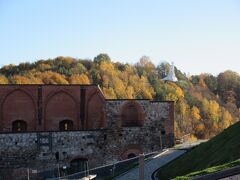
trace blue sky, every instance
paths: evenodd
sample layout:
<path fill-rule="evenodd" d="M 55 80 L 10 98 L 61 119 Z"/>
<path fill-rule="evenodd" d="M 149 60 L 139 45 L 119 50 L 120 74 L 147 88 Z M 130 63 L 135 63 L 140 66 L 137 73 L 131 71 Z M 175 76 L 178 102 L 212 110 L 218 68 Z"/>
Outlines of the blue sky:
<path fill-rule="evenodd" d="M 137 62 L 141 56 L 145 55 L 149 56 L 156 65 L 163 61 L 174 61 L 177 67 L 184 72 L 194 74 L 205 72 L 216 74 L 225 70 L 230 69 L 240 73 L 240 1 L 236 0 L 168 0 L 163 1 L 157 0 L 120 0 L 118 1 L 108 0 L 22 0 L 0 0 L 0 65 L 11 64 L 16 64 L 27 61 L 31 62 L 41 59 L 53 58 L 59 56 L 69 56 L 79 58 L 92 58 L 101 53 L 108 53 L 113 61 L 127 62 L 133 64 Z"/>

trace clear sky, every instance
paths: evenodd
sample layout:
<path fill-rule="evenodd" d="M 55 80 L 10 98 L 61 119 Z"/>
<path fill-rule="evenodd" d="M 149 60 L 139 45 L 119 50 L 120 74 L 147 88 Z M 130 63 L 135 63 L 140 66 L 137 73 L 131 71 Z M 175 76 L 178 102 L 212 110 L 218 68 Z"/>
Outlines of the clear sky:
<path fill-rule="evenodd" d="M 163 61 L 174 61 L 176 66 L 185 73 L 198 74 L 202 72 L 208 72 L 215 75 L 225 70 L 230 69 L 240 73 L 240 0 L 234 0 L 119 0 L 0 0 L 0 66 L 11 63 L 16 64 L 27 61 L 31 62 L 41 59 L 53 58 L 57 56 L 69 56 L 79 58 L 92 58 L 101 53 L 108 53 L 113 61 L 127 62 L 132 64 L 138 61 L 141 56 L 148 55 L 156 65 Z"/>

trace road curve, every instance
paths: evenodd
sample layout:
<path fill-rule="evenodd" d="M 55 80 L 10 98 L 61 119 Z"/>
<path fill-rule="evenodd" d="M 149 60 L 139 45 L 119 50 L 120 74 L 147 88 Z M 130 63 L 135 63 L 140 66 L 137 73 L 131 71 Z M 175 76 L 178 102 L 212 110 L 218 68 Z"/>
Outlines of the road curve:
<path fill-rule="evenodd" d="M 180 156 L 186 152 L 185 150 L 179 150 L 169 149 L 171 150 L 167 150 L 153 157 L 153 159 L 146 162 L 145 160 L 144 173 L 144 180 L 152 180 L 152 178 L 151 177 L 154 172 L 155 171 L 159 168 L 176 158 Z M 138 180 L 139 178 L 139 170 L 138 165 L 137 167 L 132 169 L 125 173 L 115 178 L 117 180 Z"/>

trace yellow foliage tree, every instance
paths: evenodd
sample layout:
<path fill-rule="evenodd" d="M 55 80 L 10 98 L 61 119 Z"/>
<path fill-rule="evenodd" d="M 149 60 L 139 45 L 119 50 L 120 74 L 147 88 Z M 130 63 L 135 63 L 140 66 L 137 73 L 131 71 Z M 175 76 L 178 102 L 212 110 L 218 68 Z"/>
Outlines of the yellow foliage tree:
<path fill-rule="evenodd" d="M 197 132 L 204 131 L 205 129 L 205 125 L 202 123 L 200 123 L 197 127 Z"/>
<path fill-rule="evenodd" d="M 223 120 L 223 124 L 222 124 L 224 129 L 230 126 L 233 122 L 233 118 L 231 114 L 230 115 L 229 111 L 225 110 L 223 110 L 223 116 L 222 114 Z"/>
<path fill-rule="evenodd" d="M 24 76 L 16 75 L 11 78 L 12 83 L 17 84 L 32 84 L 32 81 L 28 78 Z"/>
<path fill-rule="evenodd" d="M 129 99 L 133 99 L 134 97 L 134 88 L 132 86 L 128 86 L 126 90 L 127 98 Z"/>
<path fill-rule="evenodd" d="M 179 87 L 177 85 L 176 90 L 176 92 L 175 90 L 177 97 L 178 95 L 178 100 L 180 98 L 184 98 L 184 94 L 183 90 Z"/>
<path fill-rule="evenodd" d="M 173 101 L 178 102 L 176 101 L 180 100 L 184 98 L 184 93 L 182 89 L 178 86 L 176 84 L 172 83 L 170 83 L 170 82 L 166 84 L 165 87 L 165 88 L 167 92 L 167 94 L 165 98 L 167 100 Z"/>
<path fill-rule="evenodd" d="M 174 93 L 171 92 L 167 93 L 167 94 L 165 98 L 167 101 L 172 101 L 176 102 L 178 99 L 177 95 Z"/>
<path fill-rule="evenodd" d="M 87 75 L 83 74 L 79 75 L 72 75 L 69 79 L 69 83 L 72 84 L 90 84 L 90 81 Z"/>
<path fill-rule="evenodd" d="M 41 71 L 47 71 L 51 69 L 51 66 L 49 64 L 41 63 L 38 65 L 38 69 Z"/>
<path fill-rule="evenodd" d="M 207 116 L 207 118 L 217 122 L 219 121 L 221 114 L 221 110 L 219 105 L 215 100 L 211 100 L 209 102 L 208 100 L 204 98 L 202 102 L 203 102 L 203 107 L 204 111 Z"/>
<path fill-rule="evenodd" d="M 100 74 L 103 75 L 103 74 L 113 77 L 116 73 L 115 68 L 111 62 L 110 62 L 105 61 L 101 62 L 99 69 L 100 67 Z"/>
<path fill-rule="evenodd" d="M 205 125 L 202 123 L 200 123 L 196 126 L 195 133 L 198 138 L 204 138 L 205 136 Z"/>
<path fill-rule="evenodd" d="M 139 90 L 140 96 L 141 97 L 145 99 L 153 99 L 153 98 L 155 94 L 154 90 L 149 83 L 146 77 L 142 76 L 139 80 L 140 81 L 136 82 L 135 85 L 137 84 L 138 88 L 137 89 Z"/>
<path fill-rule="evenodd" d="M 44 84 L 69 84 L 67 80 L 66 81 L 65 76 L 55 72 L 49 71 L 48 71 L 41 73 L 42 72 L 37 72 L 33 75 L 37 78 L 41 79 Z"/>
<path fill-rule="evenodd" d="M 111 88 L 107 88 L 103 87 L 103 93 L 107 99 L 116 99 L 117 97 L 113 89 L 114 88 L 109 87 Z"/>
<path fill-rule="evenodd" d="M 117 98 L 126 98 L 127 95 L 126 94 L 125 87 L 122 81 L 123 80 L 121 80 L 117 77 L 113 77 L 112 80 L 113 85 L 115 93 L 117 96 Z"/>
<path fill-rule="evenodd" d="M 9 81 L 8 80 L 5 76 L 1 75 L 0 76 L 0 84 L 8 84 Z"/>
<path fill-rule="evenodd" d="M 219 104 L 214 100 L 210 100 L 209 103 L 209 110 L 210 118 L 215 121 L 218 122 L 220 118 L 221 112 Z"/>
<path fill-rule="evenodd" d="M 201 118 L 200 114 L 200 110 L 195 106 L 194 105 L 191 109 L 191 114 L 192 118 L 197 119 L 195 120 L 200 120 Z"/>

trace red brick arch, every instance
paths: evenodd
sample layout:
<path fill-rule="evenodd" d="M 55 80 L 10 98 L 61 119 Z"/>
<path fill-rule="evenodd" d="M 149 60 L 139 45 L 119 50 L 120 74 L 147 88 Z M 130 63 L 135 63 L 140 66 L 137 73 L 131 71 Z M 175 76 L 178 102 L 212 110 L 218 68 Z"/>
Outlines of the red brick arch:
<path fill-rule="evenodd" d="M 22 89 L 16 89 L 11 91 L 4 97 L 4 98 L 1 104 L 1 126 L 4 131 L 11 131 L 12 129 L 12 123 L 17 120 L 21 120 L 26 122 L 27 124 L 27 131 L 32 131 L 36 130 L 36 116 L 37 118 L 36 112 L 37 112 L 36 108 L 36 104 L 33 97 L 26 91 Z"/>
<path fill-rule="evenodd" d="M 125 103 L 124 103 L 121 110 L 121 122 L 122 126 L 127 126 L 125 127 L 132 126 L 142 126 L 144 122 L 144 114 L 143 110 L 141 106 L 138 102 L 134 101 L 129 101 Z"/>
<path fill-rule="evenodd" d="M 101 129 L 106 127 L 105 109 L 105 101 L 99 93 L 98 91 L 95 91 L 90 97 L 87 103 L 87 113 L 86 128 L 89 129 Z"/>
<path fill-rule="evenodd" d="M 45 130 L 59 130 L 59 123 L 64 120 L 71 120 L 73 123 L 73 130 L 77 130 L 81 128 L 80 126 L 80 122 L 78 112 L 79 112 L 79 108 L 78 104 L 72 95 L 67 92 L 63 90 L 59 91 L 58 91 L 51 94 L 47 97 L 47 101 L 45 105 L 44 111 L 45 115 L 45 122 L 44 124 Z"/>
<path fill-rule="evenodd" d="M 129 146 L 125 147 L 121 155 L 121 159 L 124 160 L 129 158 L 127 157 L 131 154 L 134 154 L 135 156 L 139 156 L 138 155 L 143 153 L 143 151 L 140 145 L 136 144 L 130 144 L 132 145 L 127 145 Z"/>

